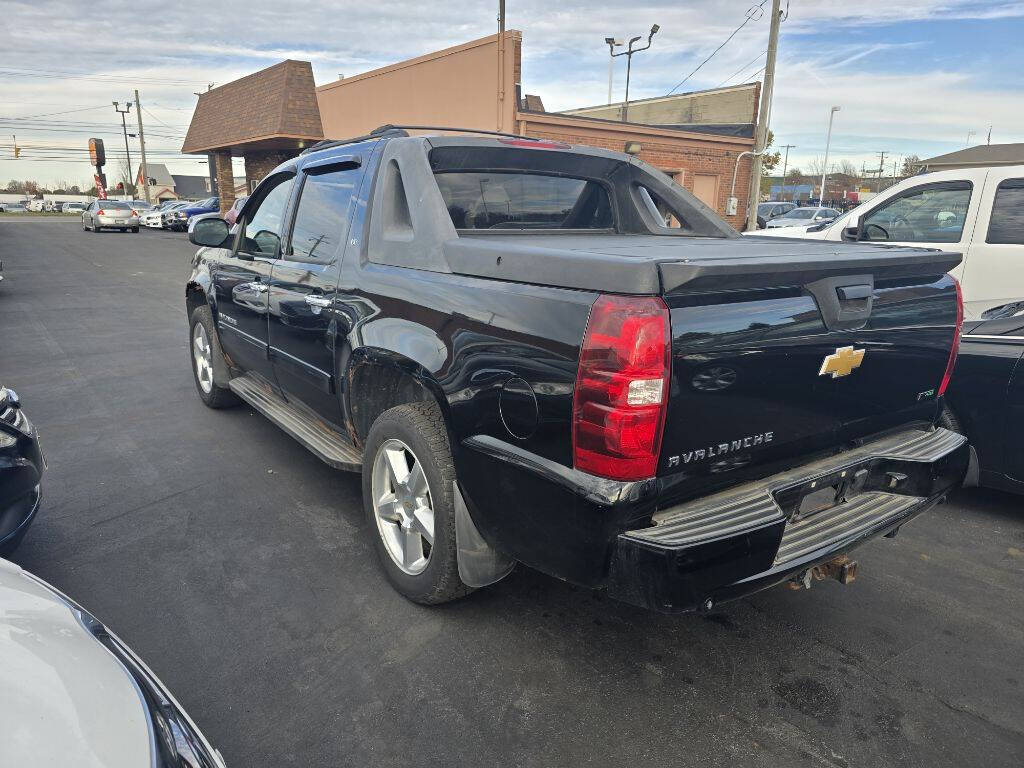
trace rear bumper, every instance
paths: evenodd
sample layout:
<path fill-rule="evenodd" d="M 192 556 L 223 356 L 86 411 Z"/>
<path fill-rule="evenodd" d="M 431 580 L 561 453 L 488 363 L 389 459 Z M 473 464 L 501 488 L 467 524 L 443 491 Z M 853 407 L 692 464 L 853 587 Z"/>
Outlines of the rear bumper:
<path fill-rule="evenodd" d="M 470 516 L 482 537 L 497 551 L 554 576 L 591 588 L 605 588 L 615 598 L 664 612 L 682 612 L 737 598 L 776 584 L 892 530 L 936 504 L 963 479 L 969 460 L 969 447 L 964 437 L 946 430 L 919 427 L 879 437 L 841 453 L 711 495 L 668 507 L 660 505 L 661 487 L 657 479 L 628 483 L 604 480 L 526 452 L 516 446 L 480 435 L 464 440 L 456 457 L 457 472 Z M 835 487 L 839 502 L 810 514 L 803 497 Z"/>
<path fill-rule="evenodd" d="M 139 226 L 139 217 L 127 216 L 120 217 L 114 216 L 96 216 L 96 224 L 101 227 L 134 227 Z"/>
<path fill-rule="evenodd" d="M 791 579 L 818 564 L 846 553 L 870 539 L 889 533 L 939 502 L 962 481 L 968 465 L 969 449 L 965 437 L 943 429 L 907 431 L 745 486 L 656 513 L 653 526 L 619 534 L 609 569 L 608 591 L 619 599 L 664 612 L 688 611 L 738 598 Z M 819 511 L 800 511 L 801 503 L 809 493 L 832 495 L 835 488 L 837 503 Z"/>
<path fill-rule="evenodd" d="M 8 443 L 12 437 L 14 443 L 0 448 L 0 555 L 10 553 L 21 541 L 38 510 L 40 502 L 40 481 L 45 465 L 34 426 L 18 408 L 7 407 L 0 415 L 0 435 Z"/>

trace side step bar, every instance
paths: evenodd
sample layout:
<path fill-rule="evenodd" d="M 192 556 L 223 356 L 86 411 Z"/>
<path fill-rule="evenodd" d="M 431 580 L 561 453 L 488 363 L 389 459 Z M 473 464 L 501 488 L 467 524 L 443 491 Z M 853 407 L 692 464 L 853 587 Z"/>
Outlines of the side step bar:
<path fill-rule="evenodd" d="M 331 467 L 349 471 L 361 471 L 363 457 L 362 452 L 349 441 L 346 436 L 303 408 L 290 403 L 269 385 L 255 376 L 247 374 L 230 380 L 229 386 L 232 391 L 256 410 L 269 419 Z"/>

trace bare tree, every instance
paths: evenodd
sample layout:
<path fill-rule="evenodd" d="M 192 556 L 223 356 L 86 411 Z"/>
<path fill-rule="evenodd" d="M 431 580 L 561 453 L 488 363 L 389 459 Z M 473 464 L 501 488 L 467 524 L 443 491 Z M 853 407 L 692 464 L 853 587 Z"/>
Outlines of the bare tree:
<path fill-rule="evenodd" d="M 845 159 L 833 167 L 833 172 L 850 177 L 858 177 L 859 173 L 857 168 L 854 163 L 849 160 Z"/>
<path fill-rule="evenodd" d="M 807 165 L 809 171 L 812 176 L 820 177 L 825 171 L 823 158 L 819 156 L 810 160 Z"/>
<path fill-rule="evenodd" d="M 909 155 L 904 158 L 901 173 L 904 177 L 916 174 L 918 171 L 920 163 L 920 158 L 916 155 Z"/>

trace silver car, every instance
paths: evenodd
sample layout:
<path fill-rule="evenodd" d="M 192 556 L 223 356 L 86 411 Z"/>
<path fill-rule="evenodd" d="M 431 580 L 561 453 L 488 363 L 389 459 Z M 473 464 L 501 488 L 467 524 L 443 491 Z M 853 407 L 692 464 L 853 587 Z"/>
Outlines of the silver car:
<path fill-rule="evenodd" d="M 782 216 L 767 221 L 767 229 L 784 227 L 805 226 L 817 224 L 834 219 L 841 213 L 836 209 L 820 207 L 800 207 L 792 210 Z"/>
<path fill-rule="evenodd" d="M 82 222 L 83 230 L 90 230 L 95 233 L 104 228 L 116 228 L 122 231 L 138 232 L 140 224 L 138 213 L 134 210 L 129 202 L 117 200 L 98 200 L 91 203 L 82 214 Z"/>

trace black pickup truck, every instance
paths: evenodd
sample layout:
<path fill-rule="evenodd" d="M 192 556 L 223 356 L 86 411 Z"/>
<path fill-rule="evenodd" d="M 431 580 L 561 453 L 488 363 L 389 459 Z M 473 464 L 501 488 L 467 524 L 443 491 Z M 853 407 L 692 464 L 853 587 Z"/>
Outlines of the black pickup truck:
<path fill-rule="evenodd" d="M 388 126 L 364 138 L 319 144 L 262 179 L 231 230 L 220 218 L 197 221 L 189 236 L 199 248 L 186 287 L 189 341 L 198 393 L 214 409 L 244 400 L 334 468 L 362 472 L 364 504 L 385 572 L 401 594 L 425 604 L 449 600 L 504 577 L 517 562 L 658 611 L 700 610 L 780 582 L 802 583 L 831 574 L 846 583 L 855 573 L 846 553 L 869 538 L 888 534 L 941 499 L 965 474 L 969 452 L 964 437 L 935 425 L 956 355 L 962 316 L 958 285 L 948 274 L 959 254 L 871 245 L 740 237 L 715 213 L 663 174 L 628 154 L 507 135 L 416 135 Z"/>

